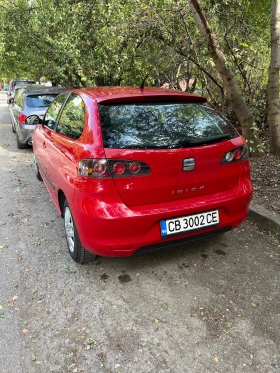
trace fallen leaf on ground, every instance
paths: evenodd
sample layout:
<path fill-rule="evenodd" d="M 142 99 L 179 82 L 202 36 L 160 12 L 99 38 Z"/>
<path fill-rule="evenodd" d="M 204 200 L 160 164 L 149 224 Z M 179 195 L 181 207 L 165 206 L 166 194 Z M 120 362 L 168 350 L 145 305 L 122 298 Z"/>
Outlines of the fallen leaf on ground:
<path fill-rule="evenodd" d="M 29 333 L 28 332 L 28 329 L 24 329 L 21 331 L 25 334 Z"/>
<path fill-rule="evenodd" d="M 213 358 L 213 362 L 216 364 L 220 363 L 219 362 L 219 361 L 218 357 L 214 357 L 216 358 Z"/>
<path fill-rule="evenodd" d="M 12 298 L 8 300 L 8 303 L 12 303 L 16 301 L 18 298 L 18 296 L 16 296 L 12 297 Z"/>

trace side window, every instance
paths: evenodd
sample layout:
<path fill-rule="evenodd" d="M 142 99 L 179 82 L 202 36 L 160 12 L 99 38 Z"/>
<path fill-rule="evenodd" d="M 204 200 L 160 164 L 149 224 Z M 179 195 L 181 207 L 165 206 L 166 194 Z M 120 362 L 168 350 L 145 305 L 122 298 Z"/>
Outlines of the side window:
<path fill-rule="evenodd" d="M 85 119 L 85 106 L 83 101 L 81 97 L 76 94 L 72 93 L 66 103 L 62 111 L 58 124 L 57 131 L 64 135 L 76 140 L 80 137 L 83 131 Z"/>
<path fill-rule="evenodd" d="M 15 100 L 14 100 L 17 105 L 22 109 L 23 109 L 24 93 L 24 91 L 20 89 L 16 95 L 15 96 Z"/>
<path fill-rule="evenodd" d="M 56 98 L 51 104 L 48 109 L 45 115 L 44 121 L 44 125 L 48 127 L 50 129 L 54 130 L 56 123 L 60 110 L 64 103 L 68 95 L 68 93 L 65 93 Z"/>

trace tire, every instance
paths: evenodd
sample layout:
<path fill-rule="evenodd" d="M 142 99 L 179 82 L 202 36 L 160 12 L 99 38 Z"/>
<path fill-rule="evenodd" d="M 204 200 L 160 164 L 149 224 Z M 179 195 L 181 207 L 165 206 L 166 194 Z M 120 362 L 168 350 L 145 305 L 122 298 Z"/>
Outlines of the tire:
<path fill-rule="evenodd" d="M 27 149 L 28 148 L 28 144 L 24 144 L 19 141 L 18 134 L 17 137 L 17 145 L 18 149 Z"/>
<path fill-rule="evenodd" d="M 42 176 L 41 176 L 38 164 L 37 164 L 35 156 L 34 157 L 34 165 L 36 178 L 40 181 L 43 181 Z"/>
<path fill-rule="evenodd" d="M 65 199 L 63 211 L 64 225 L 65 232 L 67 244 L 70 256 L 76 262 L 82 264 L 90 261 L 96 258 L 96 255 L 89 252 L 82 246 L 75 224 L 68 202 Z"/>
<path fill-rule="evenodd" d="M 16 133 L 16 131 L 13 123 L 13 121 L 11 125 L 12 127 L 12 132 L 15 133 Z"/>

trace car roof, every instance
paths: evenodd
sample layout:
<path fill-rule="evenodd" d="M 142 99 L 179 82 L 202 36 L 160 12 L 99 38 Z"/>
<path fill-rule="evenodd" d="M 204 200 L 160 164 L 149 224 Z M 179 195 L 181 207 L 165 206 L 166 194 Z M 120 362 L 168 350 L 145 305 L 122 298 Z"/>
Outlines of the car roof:
<path fill-rule="evenodd" d="M 25 88 L 32 85 L 37 85 L 34 83 L 35 84 L 31 83 L 27 83 L 19 82 L 21 83 L 17 83 L 14 87 L 14 89 Z"/>
<path fill-rule="evenodd" d="M 27 95 L 32 94 L 58 94 L 66 90 L 66 88 L 60 87 L 48 87 L 40 85 L 29 85 L 20 89 L 22 89 L 25 91 Z"/>
<path fill-rule="evenodd" d="M 197 101 L 204 102 L 208 100 L 204 97 L 189 93 L 167 89 L 146 87 L 144 88 L 135 87 L 115 86 L 111 86 L 107 87 L 103 87 L 83 88 L 70 90 L 78 94 L 88 96 L 94 99 L 99 103 L 103 102 L 132 101 L 147 100 L 151 101 L 160 100 L 168 101 L 172 100 L 177 101 Z"/>

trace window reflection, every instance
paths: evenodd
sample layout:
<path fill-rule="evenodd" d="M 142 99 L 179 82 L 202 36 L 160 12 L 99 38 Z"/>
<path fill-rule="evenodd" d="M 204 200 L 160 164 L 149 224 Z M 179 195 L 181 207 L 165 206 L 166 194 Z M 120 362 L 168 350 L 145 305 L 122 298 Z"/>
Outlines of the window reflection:
<path fill-rule="evenodd" d="M 232 138 L 237 136 L 236 131 L 226 121 L 213 107 L 206 103 L 165 103 L 147 104 L 118 104 L 112 105 L 100 104 L 99 107 L 104 145 L 105 147 L 114 148 L 139 148 L 143 147 L 152 148 L 166 148 L 174 146 L 184 139 L 201 139 L 228 134 Z"/>

